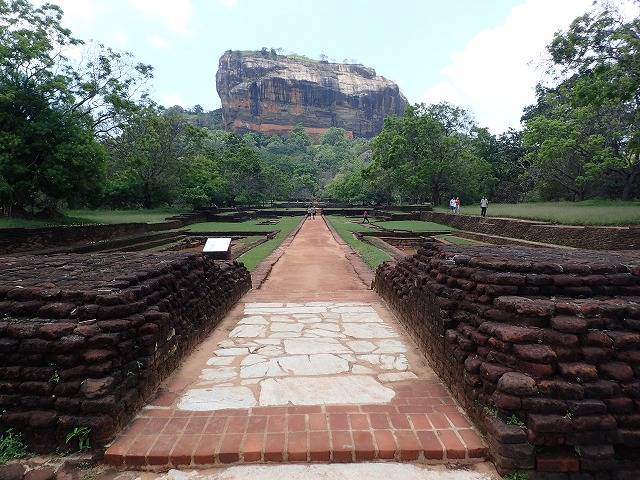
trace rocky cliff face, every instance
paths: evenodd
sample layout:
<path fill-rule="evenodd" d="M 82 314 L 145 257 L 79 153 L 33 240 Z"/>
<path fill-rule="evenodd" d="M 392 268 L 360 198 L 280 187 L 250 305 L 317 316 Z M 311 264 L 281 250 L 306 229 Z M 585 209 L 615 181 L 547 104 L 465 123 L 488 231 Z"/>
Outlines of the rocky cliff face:
<path fill-rule="evenodd" d="M 376 74 L 374 70 L 357 64 L 335 64 L 268 54 L 226 51 L 220 59 L 216 80 L 217 91 L 221 99 L 223 124 L 226 129 L 240 133 L 255 131 L 271 134 L 285 134 L 298 124 L 302 124 L 311 135 L 320 135 L 331 127 L 345 128 L 353 136 L 370 138 L 381 131 L 384 117 L 392 115 L 402 116 L 408 103 L 396 84 Z"/>

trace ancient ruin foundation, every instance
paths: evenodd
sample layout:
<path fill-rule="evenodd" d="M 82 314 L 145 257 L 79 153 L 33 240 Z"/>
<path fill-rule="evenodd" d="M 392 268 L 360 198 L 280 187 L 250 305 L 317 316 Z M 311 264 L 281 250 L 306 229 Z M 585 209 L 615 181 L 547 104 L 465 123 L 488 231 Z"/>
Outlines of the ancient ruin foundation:
<path fill-rule="evenodd" d="M 78 448 L 78 437 L 66 445 L 66 437 L 77 428 L 88 427 L 91 446 L 98 446 L 112 438 L 131 418 L 186 354 L 208 334 L 245 292 L 251 288 L 250 275 L 244 266 L 236 262 L 210 260 L 200 253 L 165 252 L 148 254 L 44 255 L 5 256 L 0 258 L 0 387 L 0 429 L 23 433 L 30 451 L 43 452 Z"/>
<path fill-rule="evenodd" d="M 383 264 L 377 271 L 374 287 L 392 307 L 427 355 L 431 364 L 461 403 L 487 435 L 492 455 L 501 473 L 529 472 L 531 478 L 557 479 L 590 478 L 640 478 L 640 365 L 640 259 L 625 254 L 519 247 L 488 247 L 443 245 L 427 241 L 415 255 L 399 262 Z"/>

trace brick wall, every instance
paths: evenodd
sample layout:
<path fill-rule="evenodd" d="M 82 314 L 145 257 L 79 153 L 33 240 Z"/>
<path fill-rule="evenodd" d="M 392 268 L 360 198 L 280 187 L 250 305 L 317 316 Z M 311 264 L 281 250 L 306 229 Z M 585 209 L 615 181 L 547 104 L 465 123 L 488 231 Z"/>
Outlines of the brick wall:
<path fill-rule="evenodd" d="M 623 479 L 640 478 L 640 366 L 640 260 L 613 252 L 562 251 L 553 249 L 520 247 L 488 247 L 443 245 L 427 240 L 415 255 L 395 263 L 385 263 L 377 269 L 374 287 L 392 307 L 428 357 L 431 364 L 453 393 L 487 435 L 492 455 L 501 473 L 529 472 L 531 479 Z"/>
<path fill-rule="evenodd" d="M 133 236 L 139 236 L 151 232 L 179 229 L 187 225 L 206 220 L 205 214 L 201 212 L 188 214 L 172 217 L 163 222 L 151 223 L 135 223 L 100 225 L 77 225 L 31 228 L 7 228 L 0 229 L 0 255 L 51 249 L 76 245 L 82 245 Z"/>
<path fill-rule="evenodd" d="M 214 261 L 199 253 L 164 252 L 149 254 L 119 254 L 28 256 L 0 256 L 0 413 L 0 430 L 11 428 L 24 434 L 30 451 L 45 452 L 72 447 L 65 444 L 66 436 L 77 427 L 89 427 L 92 447 L 109 441 L 131 418 L 187 353 L 213 329 L 226 313 L 251 286 L 250 274 L 243 265 L 230 261 Z"/>
<path fill-rule="evenodd" d="M 538 242 L 594 250 L 629 250 L 640 249 L 640 226 L 618 227 L 588 227 L 555 225 L 545 222 L 463 215 L 457 215 L 429 212 L 421 212 L 421 219 L 449 226 L 460 230 L 503 237 L 520 239 L 532 242 Z M 494 240 L 483 238 L 490 243 L 499 243 L 499 239 Z"/>

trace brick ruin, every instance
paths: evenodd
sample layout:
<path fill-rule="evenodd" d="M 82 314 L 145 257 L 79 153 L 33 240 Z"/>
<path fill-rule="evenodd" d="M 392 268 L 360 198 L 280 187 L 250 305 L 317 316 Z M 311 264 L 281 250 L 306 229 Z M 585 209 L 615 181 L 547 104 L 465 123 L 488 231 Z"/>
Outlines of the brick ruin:
<path fill-rule="evenodd" d="M 521 239 L 523 244 L 533 242 L 594 250 L 635 250 L 640 249 L 640 226 L 634 225 L 623 227 L 587 226 L 570 226 L 553 224 L 546 222 L 505 218 L 485 217 L 469 215 L 455 215 L 424 211 L 420 213 L 420 219 L 449 226 L 459 230 L 456 235 L 479 241 L 495 244 L 511 245 L 518 244 Z"/>
<path fill-rule="evenodd" d="M 91 447 L 103 445 L 122 429 L 185 356 L 213 329 L 229 310 L 251 286 L 250 274 L 243 265 L 232 261 L 215 261 L 200 253 L 160 252 L 144 254 L 100 254 L 90 255 L 59 254 L 47 256 L 0 256 L 0 426 L 0 432 L 10 428 L 23 434 L 31 452 L 45 452 L 75 450 L 78 446 L 78 437 L 67 445 L 66 438 L 75 428 L 89 428 Z"/>
<path fill-rule="evenodd" d="M 640 258 L 631 254 L 521 247 L 444 245 L 427 240 L 416 254 L 398 262 L 381 264 L 376 273 L 374 289 L 387 301 L 428 358 L 429 362 L 485 434 L 500 474 L 527 472 L 530 479 L 640 479 L 640 352 Z"/>

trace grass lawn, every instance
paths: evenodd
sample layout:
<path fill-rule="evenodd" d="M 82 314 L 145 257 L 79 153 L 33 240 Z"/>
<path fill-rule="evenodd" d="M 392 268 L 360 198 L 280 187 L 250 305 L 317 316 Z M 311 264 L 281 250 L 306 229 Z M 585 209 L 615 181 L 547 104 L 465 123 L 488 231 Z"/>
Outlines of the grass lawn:
<path fill-rule="evenodd" d="M 302 219 L 303 215 L 292 217 L 280 217 L 277 224 L 269 225 L 261 225 L 260 223 L 265 221 L 265 218 L 256 219 L 240 222 L 209 222 L 193 224 L 187 227 L 188 231 L 193 233 L 214 232 L 269 232 L 277 230 L 284 230 L 288 229 L 289 233 Z"/>
<path fill-rule="evenodd" d="M 379 249 L 373 246 L 356 239 L 352 232 L 365 231 L 370 231 L 370 228 L 365 226 L 360 223 L 354 223 L 354 219 L 341 216 L 327 215 L 325 217 L 331 224 L 336 231 L 345 242 L 350 245 L 373 271 L 384 261 L 392 260 L 391 256 Z"/>
<path fill-rule="evenodd" d="M 403 221 L 396 221 L 374 222 L 379 226 L 388 230 L 397 230 L 415 232 L 417 233 L 422 232 L 449 232 L 453 230 L 451 227 L 445 226 L 431 222 L 427 222 L 418 220 L 407 220 Z"/>
<path fill-rule="evenodd" d="M 155 223 L 164 221 L 166 218 L 183 213 L 189 213 L 185 210 L 180 210 L 165 208 L 162 209 L 144 210 L 70 210 L 63 213 L 67 216 L 48 220 L 32 219 L 8 218 L 0 217 L 0 228 L 12 228 L 35 227 L 56 226 L 69 225 L 102 224 L 135 223 Z"/>
<path fill-rule="evenodd" d="M 619 201 L 589 200 L 581 202 L 550 202 L 506 204 L 490 204 L 486 214 L 490 217 L 504 217 L 537 220 L 569 225 L 617 226 L 640 225 L 640 201 L 625 202 Z M 467 215 L 480 215 L 480 206 L 468 206 L 462 205 L 461 213 Z M 436 207 L 435 211 L 442 213 L 451 213 L 447 207 Z"/>

